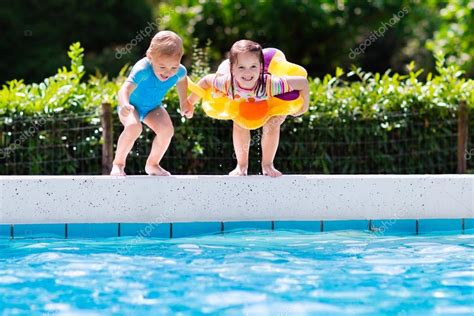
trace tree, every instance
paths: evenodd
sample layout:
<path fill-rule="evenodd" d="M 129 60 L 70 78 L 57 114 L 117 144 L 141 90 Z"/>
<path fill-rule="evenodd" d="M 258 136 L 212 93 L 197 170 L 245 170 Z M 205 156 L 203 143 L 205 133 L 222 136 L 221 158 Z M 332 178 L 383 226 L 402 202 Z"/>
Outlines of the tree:
<path fill-rule="evenodd" d="M 85 64 L 90 73 L 95 67 L 102 71 L 117 74 L 124 63 L 138 59 L 149 43 L 149 38 L 137 42 L 127 53 L 122 55 L 120 59 L 116 58 L 116 50 L 136 38 L 138 33 L 146 28 L 152 20 L 151 9 L 145 0 L 136 1 L 132 0 L 71 0 L 67 1 L 57 0 L 24 0 L 20 1 L 8 0 L 3 0 L 0 9 L 0 27 L 3 37 L 0 43 L 0 51 L 2 55 L 0 59 L 0 81 L 23 78 L 27 81 L 37 81 L 56 72 L 57 68 L 66 63 L 68 59 L 66 52 L 69 45 L 73 42 L 80 41 L 84 46 L 88 54 L 85 59 Z"/>

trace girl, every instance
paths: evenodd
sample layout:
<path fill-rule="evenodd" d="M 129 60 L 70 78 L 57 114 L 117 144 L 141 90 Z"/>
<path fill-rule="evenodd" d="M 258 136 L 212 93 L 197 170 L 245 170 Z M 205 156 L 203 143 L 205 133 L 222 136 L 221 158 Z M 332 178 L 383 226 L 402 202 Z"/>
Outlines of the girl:
<path fill-rule="evenodd" d="M 272 96 L 295 90 L 299 91 L 304 100 L 303 108 L 293 116 L 298 116 L 306 112 L 309 106 L 309 91 L 308 82 L 305 77 L 290 76 L 286 77 L 276 77 L 264 72 L 264 60 L 261 45 L 249 40 L 240 40 L 233 44 L 229 58 L 220 65 L 216 74 L 211 74 L 204 77 L 197 84 L 204 89 L 212 88 L 213 96 L 222 95 L 238 100 L 246 100 L 250 102 L 265 100 Z M 282 173 L 275 168 L 273 163 L 279 142 L 280 126 L 285 121 L 285 116 L 275 116 L 263 126 L 262 145 L 262 174 L 274 177 L 282 176 Z M 247 175 L 248 165 L 248 157 L 250 141 L 250 131 L 241 127 L 234 122 L 233 127 L 233 143 L 238 165 L 228 175 L 243 176 Z M 188 99 L 190 104 L 195 104 L 200 98 L 193 93 Z"/>

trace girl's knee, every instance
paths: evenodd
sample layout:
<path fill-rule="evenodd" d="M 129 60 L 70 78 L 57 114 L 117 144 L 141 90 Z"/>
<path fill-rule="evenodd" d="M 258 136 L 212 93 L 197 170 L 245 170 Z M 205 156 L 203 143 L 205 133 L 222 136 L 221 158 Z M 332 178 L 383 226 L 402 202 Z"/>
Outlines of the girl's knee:
<path fill-rule="evenodd" d="M 271 130 L 277 128 L 279 128 L 286 118 L 286 116 L 275 116 L 271 118 L 263 127 L 264 130 Z"/>
<path fill-rule="evenodd" d="M 286 117 L 287 116 L 277 116 L 273 117 L 270 121 L 271 123 L 273 119 L 273 125 L 277 125 L 279 126 L 285 121 Z"/>
<path fill-rule="evenodd" d="M 250 136 L 250 132 L 249 130 L 244 128 L 240 126 L 236 123 L 234 121 L 233 128 L 233 133 L 236 134 L 245 135 L 249 134 Z"/>

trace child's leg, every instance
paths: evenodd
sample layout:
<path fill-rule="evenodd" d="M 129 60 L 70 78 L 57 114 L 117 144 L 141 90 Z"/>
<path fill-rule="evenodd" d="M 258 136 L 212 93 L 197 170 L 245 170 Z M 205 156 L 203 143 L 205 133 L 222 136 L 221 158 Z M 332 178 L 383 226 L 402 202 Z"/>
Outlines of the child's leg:
<path fill-rule="evenodd" d="M 160 107 L 148 113 L 143 122 L 157 134 L 154 138 L 151 151 L 146 163 L 145 170 L 147 174 L 152 175 L 168 176 L 171 174 L 164 169 L 159 164 L 167 149 L 171 141 L 174 131 L 171 119 L 165 109 Z"/>
<path fill-rule="evenodd" d="M 139 118 L 137 111 L 133 111 L 128 115 L 123 115 L 119 110 L 119 118 L 121 122 L 124 126 L 124 130 L 119 137 L 115 156 L 111 172 L 111 175 L 117 176 L 119 175 L 124 176 L 125 174 L 124 170 L 127 156 L 132 148 L 135 141 L 138 138 L 142 131 L 142 125 Z"/>
<path fill-rule="evenodd" d="M 263 126 L 262 145 L 262 174 L 267 175 L 273 177 L 277 177 L 282 175 L 282 173 L 276 169 L 274 167 L 273 163 L 277 149 L 278 149 L 280 133 L 280 125 L 285 121 L 285 116 L 277 116 L 272 118 Z"/>
<path fill-rule="evenodd" d="M 241 127 L 235 123 L 233 125 L 233 143 L 237 161 L 237 165 L 235 169 L 229 173 L 229 175 L 236 176 L 243 176 L 247 175 L 248 165 L 248 160 L 250 140 L 250 131 Z"/>

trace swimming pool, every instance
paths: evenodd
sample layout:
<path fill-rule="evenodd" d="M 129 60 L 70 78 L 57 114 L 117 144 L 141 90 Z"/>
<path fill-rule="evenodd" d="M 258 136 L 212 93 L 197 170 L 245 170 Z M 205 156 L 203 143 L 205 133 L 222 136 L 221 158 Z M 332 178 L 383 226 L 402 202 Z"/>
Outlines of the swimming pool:
<path fill-rule="evenodd" d="M 0 314 L 51 315 L 120 315 L 124 314 L 187 315 L 215 314 L 234 315 L 311 315 L 343 314 L 378 315 L 472 314 L 474 295 L 473 242 L 474 212 L 474 175 L 292 175 L 271 179 L 267 177 L 189 176 L 154 177 L 134 176 L 123 177 L 93 176 L 0 176 Z"/>
<path fill-rule="evenodd" d="M 263 230 L 241 231 L 188 238 L 163 239 L 151 238 L 137 240 L 131 237 L 96 239 L 0 239 L 0 305 L 4 315 L 21 314 L 80 314 L 97 315 L 130 314 L 137 315 L 151 313 L 158 315 L 178 314 L 187 315 L 215 314 L 234 315 L 285 315 L 352 314 L 363 315 L 386 314 L 413 315 L 443 314 L 472 315 L 474 296 L 474 230 L 470 229 L 461 232 L 414 235 L 391 235 L 349 230 L 318 233 L 288 230 Z"/>

